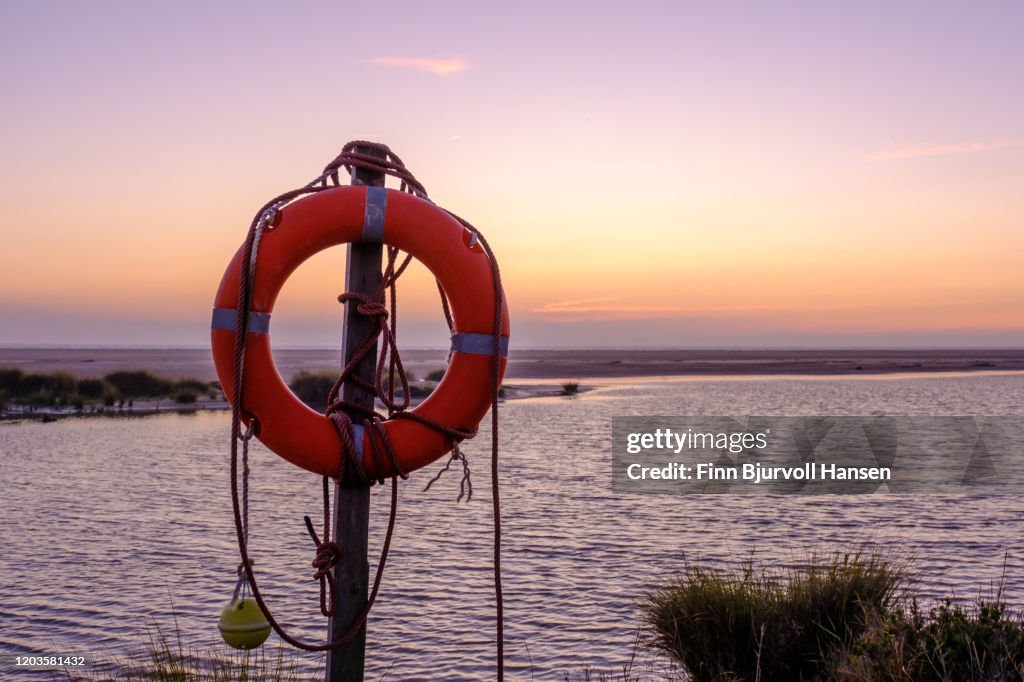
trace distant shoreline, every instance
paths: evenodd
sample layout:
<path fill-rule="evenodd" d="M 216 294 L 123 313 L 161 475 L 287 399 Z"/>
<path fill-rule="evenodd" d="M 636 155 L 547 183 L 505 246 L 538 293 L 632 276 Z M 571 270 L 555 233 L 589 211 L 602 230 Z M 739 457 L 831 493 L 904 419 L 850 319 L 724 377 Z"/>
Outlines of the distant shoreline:
<path fill-rule="evenodd" d="M 864 375 L 1024 371 L 1024 349 L 894 350 L 518 350 L 512 350 L 505 380 L 529 379 L 539 380 L 709 376 L 860 376 Z M 0 348 L 0 367 L 14 367 L 27 373 L 64 371 L 77 376 L 100 377 L 115 371 L 141 369 L 172 378 L 194 377 L 209 382 L 217 379 L 209 349 L 197 348 L 157 349 L 121 348 L 46 348 Z M 333 371 L 339 367 L 338 351 L 285 349 L 274 351 L 280 372 L 287 380 L 300 371 Z M 446 352 L 439 350 L 410 350 L 401 354 L 406 367 L 420 377 L 445 366 Z"/>

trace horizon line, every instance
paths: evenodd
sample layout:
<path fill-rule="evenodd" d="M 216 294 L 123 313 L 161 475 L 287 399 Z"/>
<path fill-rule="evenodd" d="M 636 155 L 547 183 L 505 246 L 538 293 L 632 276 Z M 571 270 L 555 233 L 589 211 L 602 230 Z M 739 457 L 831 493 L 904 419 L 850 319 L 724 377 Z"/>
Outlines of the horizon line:
<path fill-rule="evenodd" d="M 513 348 L 519 351 L 603 351 L 612 352 L 635 351 L 1024 351 L 1024 346 L 994 345 L 850 345 L 841 346 L 807 345 L 775 345 L 755 346 L 733 345 L 655 346 L 571 346 L 526 346 Z M 65 344 L 51 343 L 29 344 L 10 344 L 0 343 L 0 350 L 198 350 L 210 350 L 209 344 Z M 341 351 L 337 346 L 301 345 L 283 345 L 272 349 L 276 351 Z M 449 346 L 421 346 L 407 348 L 402 351 L 449 351 Z"/>

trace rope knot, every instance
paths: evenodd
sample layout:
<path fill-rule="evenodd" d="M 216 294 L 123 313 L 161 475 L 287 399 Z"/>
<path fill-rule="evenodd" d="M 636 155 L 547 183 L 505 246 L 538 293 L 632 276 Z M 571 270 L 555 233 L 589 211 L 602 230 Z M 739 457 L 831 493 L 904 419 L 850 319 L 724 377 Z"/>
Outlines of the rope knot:
<path fill-rule="evenodd" d="M 312 578 L 318 580 L 325 578 L 330 572 L 336 564 L 341 553 L 341 549 L 339 545 L 331 540 L 326 542 L 321 542 L 317 547 L 316 555 L 310 564 L 317 569 Z"/>
<path fill-rule="evenodd" d="M 356 311 L 361 314 L 367 317 L 376 317 L 385 320 L 390 316 L 387 308 L 379 298 L 373 298 L 367 295 L 356 292 L 346 292 L 339 295 L 337 299 L 340 303 L 357 302 Z"/>
<path fill-rule="evenodd" d="M 303 517 L 308 532 L 316 547 L 316 554 L 310 565 L 317 569 L 312 578 L 319 581 L 320 591 L 320 611 L 327 618 L 334 614 L 337 602 L 336 597 L 336 582 L 332 571 L 341 552 L 340 546 L 329 539 L 329 512 L 326 504 L 327 478 L 323 477 L 325 496 L 324 525 L 324 540 L 319 538 L 308 515 Z"/>
<path fill-rule="evenodd" d="M 384 304 L 378 301 L 373 301 L 369 302 L 361 303 L 357 306 L 357 311 L 361 314 L 368 317 L 378 317 L 386 320 L 389 316 L 388 310 Z"/>

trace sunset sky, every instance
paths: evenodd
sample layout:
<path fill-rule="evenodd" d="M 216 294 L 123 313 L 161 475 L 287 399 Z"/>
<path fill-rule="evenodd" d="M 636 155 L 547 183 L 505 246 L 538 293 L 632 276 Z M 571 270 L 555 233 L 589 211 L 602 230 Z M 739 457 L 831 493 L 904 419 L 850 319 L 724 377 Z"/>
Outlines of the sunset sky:
<path fill-rule="evenodd" d="M 214 291 L 254 212 L 268 197 L 311 180 L 350 138 L 388 143 L 427 186 L 433 199 L 473 222 L 488 236 L 502 267 L 512 317 L 513 347 L 1024 346 L 1024 3 L 794 3 L 674 2 L 365 3 L 7 2 L 0 3 L 2 245 L 0 249 L 0 344 L 205 345 Z M 313 258 L 286 286 L 276 312 L 272 338 L 277 346 L 337 346 L 344 252 L 338 249 Z M 442 346 L 447 338 L 433 287 L 424 272 L 413 273 L 403 289 L 402 337 L 405 347 Z"/>

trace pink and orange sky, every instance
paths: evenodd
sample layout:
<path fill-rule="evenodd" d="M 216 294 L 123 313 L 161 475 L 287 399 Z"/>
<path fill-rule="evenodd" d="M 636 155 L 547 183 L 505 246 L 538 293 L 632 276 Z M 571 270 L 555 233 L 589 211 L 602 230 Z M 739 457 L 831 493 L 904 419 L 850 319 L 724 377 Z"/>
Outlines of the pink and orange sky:
<path fill-rule="evenodd" d="M 389 143 L 427 185 L 433 199 L 479 225 L 498 253 L 511 306 L 514 347 L 1021 346 L 1024 341 L 1024 226 L 1024 6 L 1019 3 L 657 3 L 396 3 L 380 4 L 37 2 L 0 3 L 0 86 L 3 92 L 0 194 L 5 211 L 0 252 L 0 344 L 206 344 L 213 292 L 254 211 L 270 196 L 310 180 L 348 139 L 367 138 Z M 318 255 L 287 284 L 275 315 L 275 345 L 337 346 L 343 253 Z M 404 346 L 445 346 L 447 336 L 429 279 L 420 271 L 403 288 Z"/>

